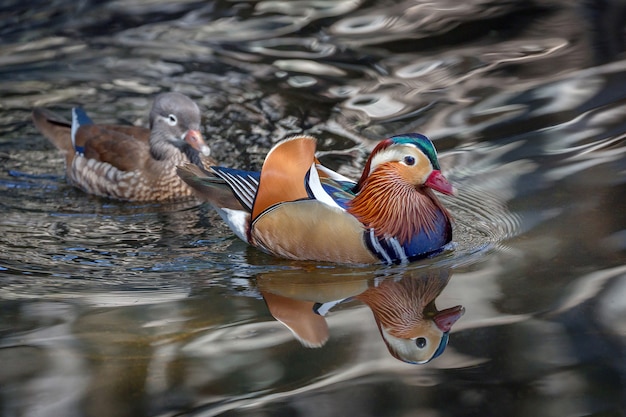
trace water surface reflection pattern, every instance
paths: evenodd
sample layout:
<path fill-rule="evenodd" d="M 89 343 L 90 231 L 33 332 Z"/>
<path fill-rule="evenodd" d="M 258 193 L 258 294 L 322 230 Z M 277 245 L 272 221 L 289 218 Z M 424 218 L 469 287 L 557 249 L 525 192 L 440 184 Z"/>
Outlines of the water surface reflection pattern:
<path fill-rule="evenodd" d="M 625 199 L 626 63 L 623 59 L 623 5 L 618 1 L 423 1 L 182 1 L 136 2 L 5 2 L 0 8 L 0 130 L 0 209 L 0 330 L 0 406 L 3 415 L 55 416 L 248 415 L 386 415 L 428 413 L 439 415 L 622 415 L 626 409 L 626 268 Z M 352 267 L 276 260 L 238 242 L 210 209 L 191 201 L 172 204 L 129 204 L 87 196 L 65 184 L 61 156 L 32 127 L 29 110 L 37 104 L 67 115 L 79 103 L 102 122 L 143 124 L 154 94 L 171 89 L 190 95 L 204 111 L 204 132 L 218 160 L 225 165 L 257 170 L 271 144 L 294 133 L 318 135 L 321 161 L 345 175 L 356 178 L 369 149 L 382 137 L 413 130 L 428 134 L 438 148 L 443 171 L 460 192 L 456 198 L 441 198 L 455 217 L 454 245 L 440 256 L 404 267 Z M 378 300 L 399 289 L 412 296 L 415 331 L 408 339 L 437 349 L 408 363 L 386 335 L 390 320 Z"/>

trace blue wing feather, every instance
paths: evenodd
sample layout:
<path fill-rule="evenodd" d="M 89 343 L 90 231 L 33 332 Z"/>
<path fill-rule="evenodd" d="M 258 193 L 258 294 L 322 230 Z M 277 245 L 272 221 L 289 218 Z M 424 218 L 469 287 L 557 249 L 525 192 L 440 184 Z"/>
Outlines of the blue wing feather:
<path fill-rule="evenodd" d="M 341 208 L 346 209 L 349 202 L 354 198 L 355 194 L 351 191 L 354 187 L 355 183 L 343 181 L 336 181 L 326 178 L 322 178 L 320 182 L 324 190 Z"/>
<path fill-rule="evenodd" d="M 72 108 L 72 116 L 71 137 L 72 143 L 76 152 L 80 154 L 84 154 L 84 147 L 80 146 L 76 146 L 76 134 L 80 126 L 95 124 L 89 117 L 83 109 L 79 107 Z"/>

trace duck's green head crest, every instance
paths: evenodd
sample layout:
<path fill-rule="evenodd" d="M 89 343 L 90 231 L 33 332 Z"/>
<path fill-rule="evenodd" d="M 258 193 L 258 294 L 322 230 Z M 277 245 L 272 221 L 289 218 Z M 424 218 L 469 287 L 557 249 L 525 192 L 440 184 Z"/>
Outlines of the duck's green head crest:
<path fill-rule="evenodd" d="M 415 145 L 430 161 L 434 169 L 440 170 L 439 163 L 437 157 L 437 152 L 431 140 L 424 135 L 417 133 L 408 133 L 390 137 L 382 142 L 380 143 L 388 142 L 385 148 L 393 144 Z"/>
<path fill-rule="evenodd" d="M 382 151 L 394 145 L 403 145 L 414 146 L 426 156 L 435 170 L 440 170 L 436 149 L 430 139 L 429 139 L 424 135 L 417 133 L 405 133 L 407 134 L 396 135 L 383 140 L 377 144 L 377 145 L 373 150 L 365 165 L 363 173 L 355 188 L 355 192 L 358 192 L 370 174 L 374 157 Z"/>

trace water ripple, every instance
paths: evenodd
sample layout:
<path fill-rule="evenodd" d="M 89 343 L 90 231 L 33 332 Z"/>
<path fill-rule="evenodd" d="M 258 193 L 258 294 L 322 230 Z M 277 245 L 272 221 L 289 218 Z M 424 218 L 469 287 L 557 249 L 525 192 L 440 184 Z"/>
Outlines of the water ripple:
<path fill-rule="evenodd" d="M 281 57 L 299 59 L 317 59 L 332 56 L 336 51 L 336 45 L 323 43 L 314 38 L 300 38 L 282 37 L 284 38 L 269 39 L 251 42 L 247 44 L 246 49 L 250 52 L 271 57 Z"/>

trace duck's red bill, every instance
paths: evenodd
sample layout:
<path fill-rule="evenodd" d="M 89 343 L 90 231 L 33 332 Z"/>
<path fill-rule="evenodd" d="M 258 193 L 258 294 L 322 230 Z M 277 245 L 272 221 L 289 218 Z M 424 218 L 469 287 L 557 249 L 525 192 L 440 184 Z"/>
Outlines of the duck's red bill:
<path fill-rule="evenodd" d="M 454 187 L 450 183 L 443 175 L 440 170 L 433 170 L 427 179 L 424 185 L 430 188 L 447 195 L 455 195 Z"/>

